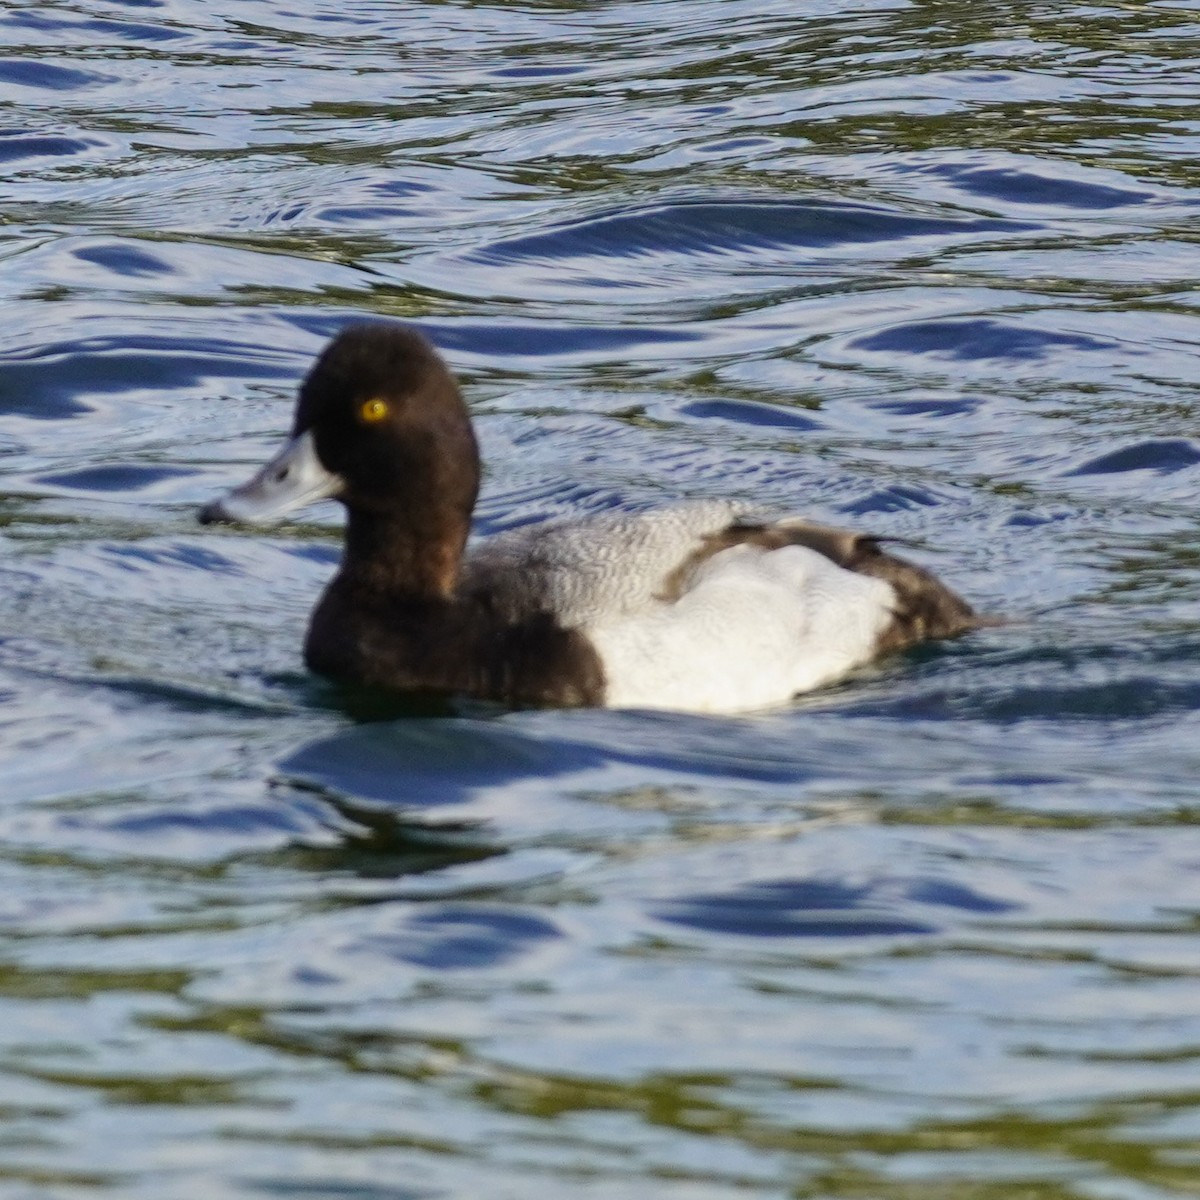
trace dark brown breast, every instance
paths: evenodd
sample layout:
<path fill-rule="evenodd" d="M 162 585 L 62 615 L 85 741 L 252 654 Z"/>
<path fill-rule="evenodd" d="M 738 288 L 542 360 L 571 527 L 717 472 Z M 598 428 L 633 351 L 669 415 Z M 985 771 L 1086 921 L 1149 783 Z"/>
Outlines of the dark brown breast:
<path fill-rule="evenodd" d="M 313 615 L 305 645 L 305 659 L 311 669 L 336 680 L 399 690 L 469 695 L 515 706 L 595 706 L 604 702 L 605 683 L 602 665 L 587 638 L 577 630 L 564 629 L 545 611 L 524 614 L 517 619 L 489 604 L 487 595 L 457 596 L 447 601 L 378 596 L 339 578 L 332 582 Z"/>

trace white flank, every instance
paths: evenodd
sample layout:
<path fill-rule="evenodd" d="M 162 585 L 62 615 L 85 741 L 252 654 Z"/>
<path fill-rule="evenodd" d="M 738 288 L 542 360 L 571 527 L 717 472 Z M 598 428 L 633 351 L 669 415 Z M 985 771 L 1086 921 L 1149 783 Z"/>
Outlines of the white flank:
<path fill-rule="evenodd" d="M 583 630 L 599 653 L 609 683 L 605 702 L 610 707 L 664 709 L 709 713 L 745 712 L 784 704 L 797 694 L 830 682 L 873 658 L 880 634 L 889 621 L 895 599 L 892 587 L 884 581 L 846 571 L 814 551 L 796 545 L 769 551 L 743 544 L 721 552 L 699 568 L 689 589 L 675 602 L 655 601 L 640 610 L 586 624 Z"/>

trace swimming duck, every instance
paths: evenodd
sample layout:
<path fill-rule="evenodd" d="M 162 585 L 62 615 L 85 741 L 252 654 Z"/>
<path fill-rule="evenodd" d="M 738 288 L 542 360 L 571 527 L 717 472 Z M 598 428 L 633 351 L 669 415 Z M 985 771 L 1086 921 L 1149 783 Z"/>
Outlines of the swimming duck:
<path fill-rule="evenodd" d="M 843 676 L 873 658 L 927 639 L 957 636 L 981 623 L 969 605 L 922 568 L 885 552 L 876 537 L 768 514 L 735 500 L 688 501 L 645 513 L 605 513 L 517 528 L 467 546 L 480 477 L 480 455 L 467 408 L 447 366 L 423 336 L 405 325 L 375 323 L 349 326 L 324 349 L 300 388 L 291 440 L 251 480 L 201 510 L 202 523 L 270 521 L 312 501 L 334 497 L 348 510 L 343 559 L 312 615 L 304 648 L 309 668 L 333 679 L 410 692 L 465 694 L 516 705 L 591 705 L 729 713 L 768 708 Z"/>

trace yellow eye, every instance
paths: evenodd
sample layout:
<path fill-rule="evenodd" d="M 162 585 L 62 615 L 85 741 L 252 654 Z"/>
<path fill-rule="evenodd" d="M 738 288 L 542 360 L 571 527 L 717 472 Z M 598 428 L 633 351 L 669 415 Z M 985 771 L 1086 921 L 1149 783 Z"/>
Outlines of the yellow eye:
<path fill-rule="evenodd" d="M 385 400 L 378 398 L 373 398 L 366 401 L 360 406 L 359 415 L 364 422 L 375 423 L 385 419 L 389 414 L 389 405 Z"/>

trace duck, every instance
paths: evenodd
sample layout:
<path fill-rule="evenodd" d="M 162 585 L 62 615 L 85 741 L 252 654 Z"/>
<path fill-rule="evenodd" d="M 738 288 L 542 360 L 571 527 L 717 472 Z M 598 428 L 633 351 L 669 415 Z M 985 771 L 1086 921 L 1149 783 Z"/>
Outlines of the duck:
<path fill-rule="evenodd" d="M 472 697 L 512 707 L 602 707 L 728 714 L 770 709 L 840 679 L 873 660 L 927 640 L 957 637 L 985 623 L 968 603 L 923 567 L 886 551 L 882 538 L 765 510 L 737 498 L 682 500 L 647 512 L 613 511 L 543 521 L 472 541 L 472 518 L 481 480 L 480 454 L 468 408 L 448 366 L 421 331 L 405 324 L 377 321 L 348 325 L 324 348 L 300 386 L 290 438 L 251 479 L 207 504 L 198 515 L 202 524 L 270 523 L 318 500 L 335 499 L 346 509 L 342 560 L 311 615 L 303 649 L 307 668 L 334 681 L 406 693 Z"/>

